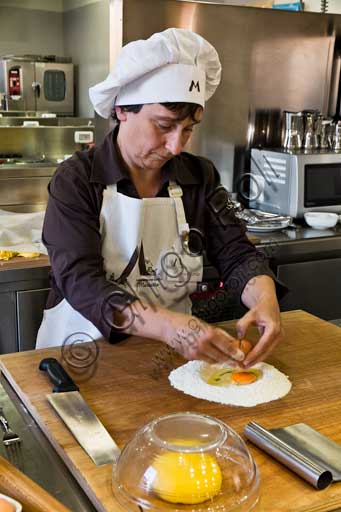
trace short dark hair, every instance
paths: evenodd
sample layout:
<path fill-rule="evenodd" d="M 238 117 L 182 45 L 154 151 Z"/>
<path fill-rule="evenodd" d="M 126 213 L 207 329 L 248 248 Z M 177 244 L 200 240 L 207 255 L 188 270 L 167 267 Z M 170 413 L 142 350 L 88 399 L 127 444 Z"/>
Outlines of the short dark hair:
<path fill-rule="evenodd" d="M 201 105 L 195 103 L 181 102 L 168 102 L 164 103 L 159 103 L 163 106 L 169 110 L 178 114 L 178 119 L 181 121 L 189 117 L 194 121 L 196 121 L 195 116 L 198 108 L 202 108 Z M 139 104 L 137 105 L 129 105 L 121 107 L 123 111 L 137 113 L 141 111 L 143 104 Z M 111 115 L 112 119 L 119 123 L 115 110 L 113 108 Z"/>

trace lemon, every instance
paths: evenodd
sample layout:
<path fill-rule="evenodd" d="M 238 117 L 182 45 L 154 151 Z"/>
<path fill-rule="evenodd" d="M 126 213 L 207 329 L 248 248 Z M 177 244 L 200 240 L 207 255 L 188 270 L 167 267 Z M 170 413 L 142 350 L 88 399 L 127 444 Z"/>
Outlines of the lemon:
<path fill-rule="evenodd" d="M 158 456 L 154 462 L 153 467 L 156 472 L 156 476 L 153 485 L 153 490 L 164 500 L 172 503 L 193 504 L 201 503 L 212 498 L 220 491 L 222 483 L 222 476 L 220 468 L 215 458 L 211 455 L 204 453 L 167 452 Z"/>
<path fill-rule="evenodd" d="M 40 253 L 32 252 L 19 252 L 19 254 L 18 255 L 25 258 L 35 258 L 40 256 Z"/>
<path fill-rule="evenodd" d="M 0 260 L 4 260 L 7 261 L 13 258 L 18 255 L 18 253 L 13 251 L 8 251 L 0 250 Z"/>

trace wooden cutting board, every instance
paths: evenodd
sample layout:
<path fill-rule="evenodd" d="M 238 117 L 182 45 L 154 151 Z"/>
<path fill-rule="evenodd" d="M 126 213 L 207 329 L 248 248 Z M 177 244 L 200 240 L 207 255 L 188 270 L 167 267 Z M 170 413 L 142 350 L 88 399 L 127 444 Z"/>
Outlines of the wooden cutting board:
<path fill-rule="evenodd" d="M 217 417 L 241 434 L 247 422 L 256 421 L 266 428 L 281 427 L 300 422 L 304 422 L 341 445 L 341 329 L 302 311 L 282 313 L 286 335 L 285 341 L 278 347 L 269 362 L 288 375 L 293 384 L 292 391 L 283 399 L 251 408 L 232 407 L 213 403 L 188 396 L 172 388 L 167 378 L 170 369 L 164 368 L 157 372 L 156 360 L 164 353 L 163 345 L 154 341 L 133 337 L 115 346 L 99 341 L 100 356 L 90 375 L 71 373 L 86 400 L 117 442 L 121 448 L 130 440 L 136 430 L 155 417 L 174 412 L 193 411 Z M 96 467 L 80 447 L 46 400 L 45 395 L 51 391 L 51 385 L 46 376 L 38 370 L 38 364 L 43 357 L 55 357 L 60 359 L 60 348 L 3 355 L 1 359 L 1 367 L 3 372 L 93 502 L 99 511 L 122 512 L 121 508 L 114 500 L 111 489 L 111 465 Z M 262 481 L 262 496 L 260 510 L 264 512 L 320 512 L 329 511 L 341 506 L 341 483 L 336 483 L 324 490 L 318 491 L 279 463 L 248 442 L 248 446 L 260 469 Z M 183 361 L 179 357 L 177 361 L 166 360 L 165 365 L 176 366 Z M 233 333 L 233 322 L 225 322 L 223 326 Z"/>

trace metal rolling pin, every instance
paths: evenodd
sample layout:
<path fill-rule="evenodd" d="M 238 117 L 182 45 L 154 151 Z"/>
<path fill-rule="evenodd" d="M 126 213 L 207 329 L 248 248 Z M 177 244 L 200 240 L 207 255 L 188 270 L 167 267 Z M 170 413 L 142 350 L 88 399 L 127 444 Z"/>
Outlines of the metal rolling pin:
<path fill-rule="evenodd" d="M 292 470 L 316 488 L 320 490 L 325 488 L 332 483 L 333 479 L 332 473 L 316 460 L 312 460 L 308 455 L 304 454 L 304 450 L 300 451 L 289 445 L 255 422 L 249 422 L 244 429 L 245 436 L 257 446 Z"/>

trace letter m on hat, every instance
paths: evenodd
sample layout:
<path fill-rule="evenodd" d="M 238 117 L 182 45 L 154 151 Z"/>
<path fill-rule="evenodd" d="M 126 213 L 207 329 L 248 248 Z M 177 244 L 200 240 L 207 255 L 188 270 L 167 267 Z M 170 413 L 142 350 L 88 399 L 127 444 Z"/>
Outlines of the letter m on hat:
<path fill-rule="evenodd" d="M 200 92 L 200 88 L 199 79 L 196 83 L 194 80 L 192 80 L 189 88 L 189 92 L 192 92 L 193 88 L 197 89 L 198 91 L 199 92 Z"/>

